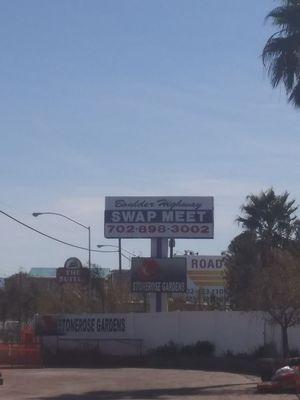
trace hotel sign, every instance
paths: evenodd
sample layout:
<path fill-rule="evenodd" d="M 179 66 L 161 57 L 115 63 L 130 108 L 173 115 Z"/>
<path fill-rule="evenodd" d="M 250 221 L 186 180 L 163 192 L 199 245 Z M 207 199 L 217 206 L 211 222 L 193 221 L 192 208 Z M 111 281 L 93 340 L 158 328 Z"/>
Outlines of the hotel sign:
<path fill-rule="evenodd" d="M 214 236 L 214 201 L 213 197 L 198 197 L 194 196 L 190 197 L 130 197 L 106 197 L 105 202 L 105 222 L 104 233 L 106 238 L 153 238 L 157 237 L 180 238 L 191 238 L 212 239 Z"/>
<path fill-rule="evenodd" d="M 71 283 L 88 284 L 90 272 L 88 268 L 83 267 L 79 259 L 73 257 L 68 259 L 67 259 L 65 263 L 63 268 L 58 268 L 56 271 L 56 276 L 57 282 L 62 284 L 65 283 Z"/>

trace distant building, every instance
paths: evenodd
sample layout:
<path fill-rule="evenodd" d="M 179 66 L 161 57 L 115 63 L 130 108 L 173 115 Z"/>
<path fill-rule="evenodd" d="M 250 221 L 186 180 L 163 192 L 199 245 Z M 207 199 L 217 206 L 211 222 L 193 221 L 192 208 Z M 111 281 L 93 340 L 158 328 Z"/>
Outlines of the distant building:
<path fill-rule="evenodd" d="M 29 272 L 29 274 L 31 277 L 40 278 L 56 278 L 56 268 L 52 267 L 32 267 Z"/>
<path fill-rule="evenodd" d="M 32 267 L 29 272 L 30 277 L 39 278 L 56 279 L 56 272 L 57 268 L 51 267 Z M 110 273 L 110 269 L 109 268 L 105 268 L 94 266 L 92 266 L 91 271 L 92 276 L 95 278 L 100 278 L 104 279 L 108 277 Z"/>

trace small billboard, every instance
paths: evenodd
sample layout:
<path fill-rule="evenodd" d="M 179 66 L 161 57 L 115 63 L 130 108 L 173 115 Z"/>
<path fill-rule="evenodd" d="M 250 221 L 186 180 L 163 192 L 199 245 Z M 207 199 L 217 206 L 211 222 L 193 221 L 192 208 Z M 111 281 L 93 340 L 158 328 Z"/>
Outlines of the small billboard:
<path fill-rule="evenodd" d="M 72 258 L 67 259 L 65 263 L 63 268 L 58 268 L 56 271 L 56 276 L 57 282 L 62 284 L 66 283 L 70 283 L 87 284 L 89 280 L 90 276 L 90 272 L 88 268 L 82 267 L 81 261 L 74 257 L 70 257 Z"/>
<path fill-rule="evenodd" d="M 211 298 L 225 301 L 224 300 L 226 296 L 225 283 L 224 275 L 225 271 L 224 258 L 220 255 L 200 255 L 189 255 L 185 256 L 187 263 L 187 274 L 188 278 L 187 283 L 187 296 L 190 301 L 196 301 L 199 296 L 200 295 L 205 302 L 209 303 Z"/>
<path fill-rule="evenodd" d="M 186 274 L 186 258 L 153 258 L 133 257 L 131 265 L 131 284 L 132 292 L 138 292 L 149 293 L 153 292 L 178 293 L 182 293 L 186 292 L 187 275 Z"/>

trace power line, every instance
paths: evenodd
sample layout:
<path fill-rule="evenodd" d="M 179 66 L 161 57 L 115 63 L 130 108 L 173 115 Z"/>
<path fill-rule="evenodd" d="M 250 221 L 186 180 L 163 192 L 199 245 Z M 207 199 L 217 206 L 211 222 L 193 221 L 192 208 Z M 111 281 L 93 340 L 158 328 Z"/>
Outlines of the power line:
<path fill-rule="evenodd" d="M 38 230 L 28 225 L 12 216 L 5 212 L 1 210 L 0 209 L 0 213 L 1 213 L 14 221 L 31 230 L 41 235 L 60 243 L 65 245 L 79 249 L 88 251 L 89 249 L 84 247 L 72 244 L 64 241 L 60 239 L 54 237 Z M 96 252 L 102 252 L 100 251 L 95 249 L 91 249 L 91 251 Z"/>

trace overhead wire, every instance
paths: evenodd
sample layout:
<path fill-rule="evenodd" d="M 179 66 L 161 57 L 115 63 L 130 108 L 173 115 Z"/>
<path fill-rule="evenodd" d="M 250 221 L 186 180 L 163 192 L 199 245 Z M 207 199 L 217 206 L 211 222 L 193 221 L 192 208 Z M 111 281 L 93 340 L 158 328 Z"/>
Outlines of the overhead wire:
<path fill-rule="evenodd" d="M 60 243 L 77 249 L 89 251 L 89 249 L 85 247 L 76 245 L 62 240 L 54 237 L 39 230 L 21 221 L 9 214 L 1 210 L 0 209 L 0 213 L 4 215 L 12 220 L 29 229 L 41 235 Z M 100 253 L 101 251 L 94 249 L 90 249 L 90 251 L 94 252 L 98 252 Z"/>

